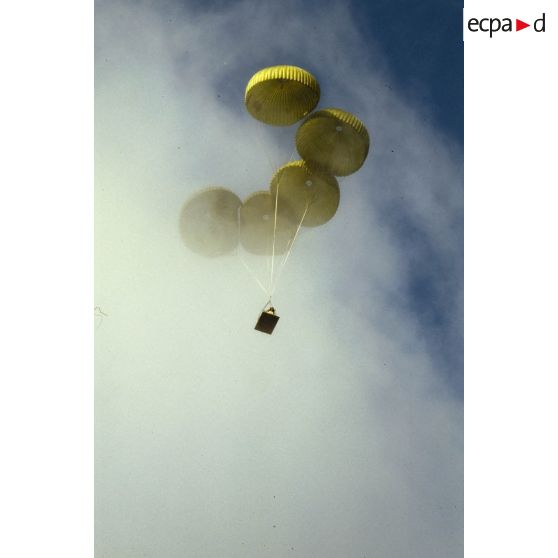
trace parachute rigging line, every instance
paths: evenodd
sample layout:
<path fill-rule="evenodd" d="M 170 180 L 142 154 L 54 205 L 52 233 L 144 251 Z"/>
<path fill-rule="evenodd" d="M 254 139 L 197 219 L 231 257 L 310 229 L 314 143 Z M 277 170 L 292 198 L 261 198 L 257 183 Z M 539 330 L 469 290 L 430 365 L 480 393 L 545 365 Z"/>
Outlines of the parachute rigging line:
<path fill-rule="evenodd" d="M 273 284 L 273 279 L 274 265 L 275 255 L 276 233 L 277 218 L 278 204 L 278 197 L 280 185 L 280 180 L 279 182 L 276 191 L 275 203 L 274 214 L 274 221 L 273 240 L 272 249 L 271 264 L 270 279 L 269 288 L 270 292 L 269 294 L 271 300 L 271 291 Z"/>
<path fill-rule="evenodd" d="M 237 247 L 237 255 L 241 262 L 244 267 L 256 282 L 257 284 L 266 296 L 269 296 L 269 289 L 267 289 L 259 279 L 256 274 L 245 261 L 241 253 L 240 244 Z M 238 229 L 239 235 L 240 237 L 240 206 L 237 211 Z M 268 300 L 271 302 L 271 299 Z"/>
<path fill-rule="evenodd" d="M 271 289 L 270 294 L 270 301 L 276 289 L 283 270 L 289 257 L 292 250 L 295 242 L 300 230 L 305 217 L 311 205 L 308 199 L 305 210 L 300 220 L 298 225 L 294 236 L 289 245 L 287 252 L 283 258 L 278 271 L 275 284 Z"/>
<path fill-rule="evenodd" d="M 269 292 L 270 300 L 275 289 L 273 287 L 275 253 L 277 220 L 278 204 L 280 184 L 282 178 L 282 175 L 278 182 L 277 186 L 275 199 L 274 218 L 273 240 L 272 249 L 271 264 L 270 277 Z M 295 152 L 296 146 L 291 152 L 288 162 L 291 162 Z M 298 228 L 295 234 L 295 239 L 298 232 Z M 301 222 L 298 227 L 299 229 L 302 222 Z"/>

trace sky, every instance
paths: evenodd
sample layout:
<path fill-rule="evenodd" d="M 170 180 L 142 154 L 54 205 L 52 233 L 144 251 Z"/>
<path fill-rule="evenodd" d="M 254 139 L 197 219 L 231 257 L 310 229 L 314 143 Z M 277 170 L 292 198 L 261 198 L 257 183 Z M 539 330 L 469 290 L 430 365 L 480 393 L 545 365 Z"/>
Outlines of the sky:
<path fill-rule="evenodd" d="M 383 0 L 371 2 L 354 2 L 349 5 L 360 32 L 371 37 L 380 49 L 390 72 L 392 82 L 387 85 L 396 87 L 399 94 L 404 96 L 407 101 L 420 106 L 424 114 L 424 118 L 450 137 L 452 141 L 463 142 L 463 92 L 464 86 L 462 27 L 463 2 L 443 0 L 429 0 L 421 3 Z"/>
<path fill-rule="evenodd" d="M 452 35 L 459 6 L 425 3 L 416 26 L 405 12 L 378 2 L 373 9 L 347 2 L 134 2 L 97 0 L 95 20 L 95 303 L 105 315 L 96 315 L 95 399 L 96 403 L 96 557 L 348 556 L 453 558 L 462 555 L 462 414 L 462 80 L 461 35 Z M 360 172 L 340 180 L 341 200 L 337 214 L 327 225 L 302 231 L 273 299 L 281 319 L 272 337 L 252 330 L 265 298 L 235 255 L 209 260 L 189 252 L 181 242 L 178 225 L 181 207 L 192 194 L 208 186 L 227 187 L 243 198 L 268 186 L 274 168 L 290 159 L 296 126 L 282 129 L 267 127 L 250 118 L 243 105 L 244 88 L 251 75 L 262 67 L 286 63 L 311 70 L 321 85 L 320 107 L 336 106 L 356 113 L 371 133 L 371 153 Z"/>

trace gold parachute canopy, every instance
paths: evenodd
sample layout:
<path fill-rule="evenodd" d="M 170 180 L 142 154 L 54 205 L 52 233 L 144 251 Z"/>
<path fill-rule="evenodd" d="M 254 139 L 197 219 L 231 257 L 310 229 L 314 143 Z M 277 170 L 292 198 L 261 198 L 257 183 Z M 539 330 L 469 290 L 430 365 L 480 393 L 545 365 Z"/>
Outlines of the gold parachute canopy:
<path fill-rule="evenodd" d="M 319 101 L 320 93 L 319 85 L 315 77 L 304 69 L 294 66 L 281 65 L 265 68 L 257 72 L 248 82 L 245 94 L 245 104 L 248 111 L 253 117 L 267 124 L 278 126 L 288 126 L 294 124 L 313 110 Z"/>
<path fill-rule="evenodd" d="M 207 257 L 217 257 L 228 253 L 237 247 L 239 235 L 238 216 L 239 209 L 242 204 L 241 200 L 231 191 L 218 187 L 210 187 L 198 193 L 189 199 L 184 205 L 181 212 L 179 225 L 182 239 L 185 245 L 194 252 Z"/>
<path fill-rule="evenodd" d="M 270 186 L 271 195 L 273 200 L 278 199 L 278 208 L 285 206 L 289 207 L 295 214 L 297 223 L 302 221 L 302 225 L 309 227 L 319 226 L 330 220 L 336 212 L 340 202 L 340 192 L 338 182 L 334 176 L 311 168 L 303 161 L 294 161 L 280 167 L 272 178 Z"/>
<path fill-rule="evenodd" d="M 286 252 L 296 232 L 295 216 L 287 205 L 277 206 L 277 214 L 275 222 L 275 200 L 268 191 L 259 191 L 250 195 L 244 202 L 240 210 L 240 241 L 245 250 L 253 254 L 262 255 L 282 254 Z M 274 241 L 274 230 L 275 232 L 275 247 L 273 247 Z"/>
<path fill-rule="evenodd" d="M 304 161 L 336 176 L 347 176 L 358 170 L 363 164 L 368 154 L 370 143 L 369 135 L 364 125 L 357 117 L 346 111 L 335 108 L 330 108 L 317 111 L 309 116 L 300 126 L 296 135 L 296 149 Z"/>

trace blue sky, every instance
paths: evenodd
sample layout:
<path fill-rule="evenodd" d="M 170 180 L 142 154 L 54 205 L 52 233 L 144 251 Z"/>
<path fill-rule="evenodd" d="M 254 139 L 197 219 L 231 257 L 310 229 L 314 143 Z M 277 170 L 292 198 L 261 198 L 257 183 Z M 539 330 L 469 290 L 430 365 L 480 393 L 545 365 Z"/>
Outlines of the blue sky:
<path fill-rule="evenodd" d="M 380 46 L 389 70 L 391 79 L 385 83 L 386 87 L 394 89 L 412 103 L 422 108 L 424 120 L 430 122 L 455 143 L 456 153 L 463 144 L 463 46 L 461 28 L 463 3 L 432 0 L 421 2 L 392 2 L 383 0 L 376 2 L 351 2 L 350 7 L 360 31 Z M 415 227 L 404 219 L 396 209 L 392 221 L 393 226 L 397 227 L 402 248 L 410 253 L 420 251 L 420 259 L 430 262 L 428 267 L 418 265 L 410 278 L 408 304 L 424 327 L 432 343 L 438 345 L 445 361 L 445 372 L 456 390 L 462 394 L 462 355 L 458 349 L 461 332 L 460 328 L 455 329 L 455 307 L 447 308 L 442 291 L 452 290 L 457 294 L 462 287 L 462 277 L 453 273 L 452 269 L 463 269 L 458 255 L 449 259 L 440 256 Z M 439 282 L 440 275 L 453 277 L 446 282 Z"/>
<path fill-rule="evenodd" d="M 96 449 L 97 547 L 100 555 L 208 556 L 349 556 L 454 558 L 462 552 L 462 140 L 451 117 L 451 88 L 439 83 L 447 51 L 438 71 L 430 35 L 414 42 L 429 45 L 414 64 L 369 25 L 347 3 L 255 2 L 200 3 L 97 1 L 96 16 L 95 198 L 96 250 L 95 303 L 108 315 L 96 325 Z M 296 126 L 280 129 L 262 126 L 247 114 L 242 103 L 245 85 L 255 70 L 279 63 L 297 64 L 316 74 L 322 88 L 320 107 L 337 106 L 355 113 L 365 122 L 372 139 L 371 153 L 361 170 L 341 181 L 341 202 L 336 216 L 327 225 L 302 231 L 273 299 L 282 319 L 271 338 L 253 331 L 254 321 L 265 300 L 234 254 L 214 261 L 191 254 L 181 242 L 177 224 L 183 202 L 204 187 L 216 185 L 232 189 L 241 199 L 268 186 L 274 167 L 289 160 Z M 437 102 L 443 89 L 448 94 L 445 103 Z M 454 112 L 462 111 L 460 96 Z"/>
<path fill-rule="evenodd" d="M 361 32 L 371 36 L 381 47 L 392 74 L 394 86 L 411 100 L 423 104 L 430 111 L 433 123 L 448 134 L 453 141 L 462 141 L 463 131 L 463 77 L 462 2 L 438 0 L 427 0 L 423 2 L 394 2 L 387 0 L 370 2 L 351 2 L 351 8 Z"/>
<path fill-rule="evenodd" d="M 424 112 L 424 118 L 448 136 L 449 141 L 454 142 L 457 150 L 463 145 L 463 77 L 462 2 L 449 2 L 442 0 L 428 0 L 424 2 L 394 2 L 382 0 L 375 2 L 351 2 L 351 8 L 360 31 L 369 36 L 380 45 L 392 78 L 385 86 L 394 88 L 412 103 L 420 105 Z M 409 303 L 430 336 L 433 343 L 438 342 L 441 350 L 449 344 L 452 350 L 444 356 L 447 363 L 446 372 L 456 390 L 462 393 L 462 354 L 455 350 L 461 335 L 460 329 L 455 331 L 454 309 L 447 309 L 440 291 L 449 289 L 458 292 L 462 287 L 462 279 L 459 275 L 445 283 L 436 282 L 435 276 L 453 275 L 450 268 L 463 269 L 459 256 L 450 260 L 440 257 L 433 247 L 422 244 L 422 257 L 431 263 L 430 274 L 420 267 L 410 280 Z M 402 246 L 409 251 L 413 251 L 421 232 L 398 219 Z"/>

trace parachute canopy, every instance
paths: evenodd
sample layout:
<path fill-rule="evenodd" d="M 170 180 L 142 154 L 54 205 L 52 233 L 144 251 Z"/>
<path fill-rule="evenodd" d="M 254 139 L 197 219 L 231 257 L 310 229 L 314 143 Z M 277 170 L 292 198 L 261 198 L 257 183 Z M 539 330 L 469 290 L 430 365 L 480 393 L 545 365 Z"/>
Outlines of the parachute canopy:
<path fill-rule="evenodd" d="M 293 238 L 296 231 L 295 215 L 290 208 L 285 204 L 277 206 L 277 213 L 275 206 L 275 198 L 267 191 L 259 191 L 250 195 L 244 202 L 240 210 L 240 241 L 245 250 L 253 254 L 265 255 L 282 254 L 286 252 Z"/>
<path fill-rule="evenodd" d="M 245 104 L 247 109 L 253 117 L 267 124 L 278 126 L 288 126 L 294 124 L 313 110 L 319 101 L 320 89 L 316 78 L 307 71 L 299 67 L 282 65 L 265 68 L 257 72 L 248 82 L 245 93 Z"/>
<path fill-rule="evenodd" d="M 238 226 L 238 212 L 242 202 L 232 191 L 218 187 L 211 187 L 197 193 L 184 204 L 180 216 L 180 231 L 184 244 L 194 252 L 207 257 L 217 257 L 228 253 L 237 247 L 239 235 Z"/>
<path fill-rule="evenodd" d="M 357 117 L 346 111 L 335 108 L 330 108 L 317 111 L 308 116 L 299 128 L 296 134 L 296 148 L 302 159 L 308 163 L 336 176 L 345 176 L 353 173 L 361 167 L 367 156 L 370 144 L 369 135 L 364 125 Z"/>
<path fill-rule="evenodd" d="M 340 190 L 336 178 L 332 175 L 311 169 L 304 161 L 295 161 L 286 164 L 277 170 L 271 181 L 270 188 L 272 200 L 277 199 L 278 207 L 287 206 L 294 213 L 296 221 L 307 227 L 313 227 L 321 225 L 330 220 L 336 212 L 340 202 Z"/>

